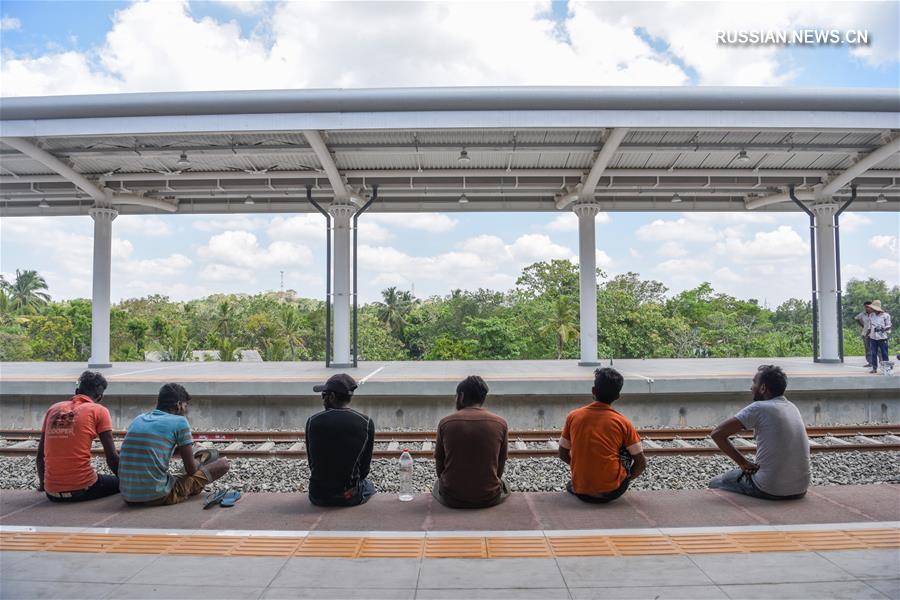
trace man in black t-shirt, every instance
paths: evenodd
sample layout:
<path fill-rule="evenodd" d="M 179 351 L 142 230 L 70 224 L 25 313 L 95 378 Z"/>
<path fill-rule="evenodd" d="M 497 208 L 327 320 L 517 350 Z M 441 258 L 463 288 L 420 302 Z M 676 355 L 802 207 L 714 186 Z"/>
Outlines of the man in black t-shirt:
<path fill-rule="evenodd" d="M 306 421 L 305 440 L 308 462 L 311 472 L 309 490 L 309 499 L 313 504 L 321 506 L 355 506 L 366 502 L 375 492 L 374 484 L 366 478 L 369 473 L 373 450 L 375 430 L 373 420 L 349 407 L 353 392 L 357 387 L 355 380 L 347 374 L 338 374 L 333 376 L 323 385 L 314 386 L 314 391 L 321 392 L 325 410 L 315 414 Z"/>

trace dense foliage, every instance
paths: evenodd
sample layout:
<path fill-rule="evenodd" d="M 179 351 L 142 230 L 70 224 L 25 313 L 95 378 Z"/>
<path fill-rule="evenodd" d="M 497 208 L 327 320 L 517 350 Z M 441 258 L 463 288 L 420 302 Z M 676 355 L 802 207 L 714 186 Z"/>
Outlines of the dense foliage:
<path fill-rule="evenodd" d="M 446 296 L 417 299 L 410 292 L 391 288 L 382 291 L 382 300 L 362 306 L 358 315 L 360 360 L 536 359 L 577 358 L 579 350 L 578 267 L 565 259 L 536 263 L 524 269 L 514 289 L 507 292 L 455 290 Z M 598 270 L 598 340 L 600 356 L 619 358 L 793 356 L 811 355 L 811 310 L 809 301 L 790 299 L 772 311 L 753 300 L 742 300 L 717 292 L 707 283 L 670 297 L 664 284 L 629 273 L 610 278 Z M 325 310 L 323 301 L 298 297 L 291 291 L 253 295 L 215 295 L 186 302 L 173 302 L 161 295 L 122 301 L 111 310 L 111 358 L 115 361 L 139 361 L 150 351 L 161 360 L 190 360 L 193 351 L 204 350 L 222 360 L 239 360 L 242 350 L 257 350 L 264 360 L 324 360 Z M 0 280 L 0 361 L 86 361 L 90 352 L 91 302 L 87 300 L 51 301 L 45 280 L 34 271 L 17 271 L 15 281 Z M 845 329 L 845 348 L 847 355 L 862 355 L 862 344 L 853 318 L 865 300 L 879 298 L 889 313 L 900 314 L 900 288 L 872 279 L 848 283 L 841 314 Z"/>

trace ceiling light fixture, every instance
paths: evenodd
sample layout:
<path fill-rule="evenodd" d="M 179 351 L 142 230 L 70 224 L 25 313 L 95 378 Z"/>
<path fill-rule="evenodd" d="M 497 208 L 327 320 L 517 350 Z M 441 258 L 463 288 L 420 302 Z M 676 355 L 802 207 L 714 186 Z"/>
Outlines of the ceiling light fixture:
<path fill-rule="evenodd" d="M 180 156 L 177 162 L 176 161 L 176 166 L 182 168 L 190 167 L 191 163 L 186 154 L 186 152 L 181 152 Z"/>
<path fill-rule="evenodd" d="M 747 153 L 746 150 L 742 149 L 739 153 L 736 160 L 740 163 L 744 164 L 749 163 L 751 159 L 750 158 Z"/>
<path fill-rule="evenodd" d="M 466 204 L 470 201 L 469 200 L 464 192 L 459 198 L 458 202 L 460 203 L 458 204 Z"/>
<path fill-rule="evenodd" d="M 458 159 L 459 164 L 469 164 L 471 159 L 470 158 L 466 149 L 464 147 L 460 152 Z"/>
<path fill-rule="evenodd" d="M 678 193 L 674 193 L 671 199 L 672 204 L 673 203 L 678 203 L 682 202 L 682 199 Z"/>
<path fill-rule="evenodd" d="M 885 203 L 888 201 L 885 195 L 882 193 L 883 194 L 879 194 L 875 201 L 877 203 Z"/>
<path fill-rule="evenodd" d="M 245 199 L 244 202 L 245 205 L 253 205 L 256 203 L 255 202 L 252 197 L 248 195 Z"/>
<path fill-rule="evenodd" d="M 45 198 L 39 202 L 38 207 L 38 208 L 42 209 L 46 209 L 49 208 L 49 204 L 46 200 Z"/>

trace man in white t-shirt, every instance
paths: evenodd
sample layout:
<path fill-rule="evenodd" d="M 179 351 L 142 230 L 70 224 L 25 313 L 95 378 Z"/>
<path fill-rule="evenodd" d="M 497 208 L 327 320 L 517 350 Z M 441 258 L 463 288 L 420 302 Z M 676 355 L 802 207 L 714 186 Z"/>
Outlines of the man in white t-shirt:
<path fill-rule="evenodd" d="M 716 445 L 740 467 L 714 478 L 709 483 L 709 487 L 765 499 L 795 499 L 804 497 L 810 482 L 809 444 L 804 423 L 797 407 L 783 396 L 787 384 L 787 377 L 780 367 L 772 365 L 762 365 L 754 377 L 752 386 L 753 402 L 716 428 L 711 436 Z M 744 430 L 754 430 L 756 439 L 756 461 L 752 462 L 743 456 L 730 442 L 729 437 Z"/>

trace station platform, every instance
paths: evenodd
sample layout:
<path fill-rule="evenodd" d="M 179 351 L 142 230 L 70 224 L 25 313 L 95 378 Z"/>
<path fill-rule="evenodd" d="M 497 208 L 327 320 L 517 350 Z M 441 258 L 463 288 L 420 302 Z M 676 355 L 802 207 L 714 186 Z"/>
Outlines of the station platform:
<path fill-rule="evenodd" d="M 353 404 L 374 418 L 380 427 L 430 429 L 452 408 L 457 383 L 470 374 L 480 374 L 490 386 L 489 407 L 505 418 L 513 429 L 544 429 L 560 427 L 569 411 L 589 400 L 593 367 L 579 366 L 575 361 L 533 361 L 361 362 L 356 369 L 327 369 L 322 363 L 302 362 L 225 363 L 221 362 L 163 363 L 117 363 L 103 371 L 110 383 L 104 402 L 111 410 L 115 427 L 124 428 L 133 416 L 148 409 L 162 384 L 173 381 L 185 385 L 194 398 L 191 421 L 194 428 L 302 429 L 308 415 L 320 409 L 321 399 L 311 388 L 339 371 L 349 372 L 360 383 Z M 613 364 L 625 377 L 623 396 L 617 407 L 639 427 L 711 426 L 736 413 L 749 399 L 750 381 L 761 362 L 782 365 L 789 377 L 788 397 L 797 404 L 808 424 L 880 422 L 900 422 L 900 377 L 868 374 L 862 358 L 849 358 L 842 364 L 815 363 L 808 357 L 780 358 L 615 360 Z M 82 363 L 0 363 L 0 425 L 4 428 L 38 428 L 48 404 L 72 393 L 77 376 L 87 367 Z"/>
<path fill-rule="evenodd" d="M 361 507 L 334 509 L 315 508 L 300 494 L 248 494 L 234 507 L 202 510 L 199 497 L 173 507 L 130 509 L 117 497 L 73 505 L 52 504 L 35 491 L 0 491 L 0 598 L 21 598 L 518 598 L 897 598 L 900 594 L 900 485 L 814 487 L 799 501 L 770 502 L 717 491 L 630 492 L 611 505 L 587 505 L 564 493 L 514 493 L 505 504 L 490 509 L 462 511 L 444 508 L 424 493 L 403 504 L 392 494 L 378 494 Z"/>

